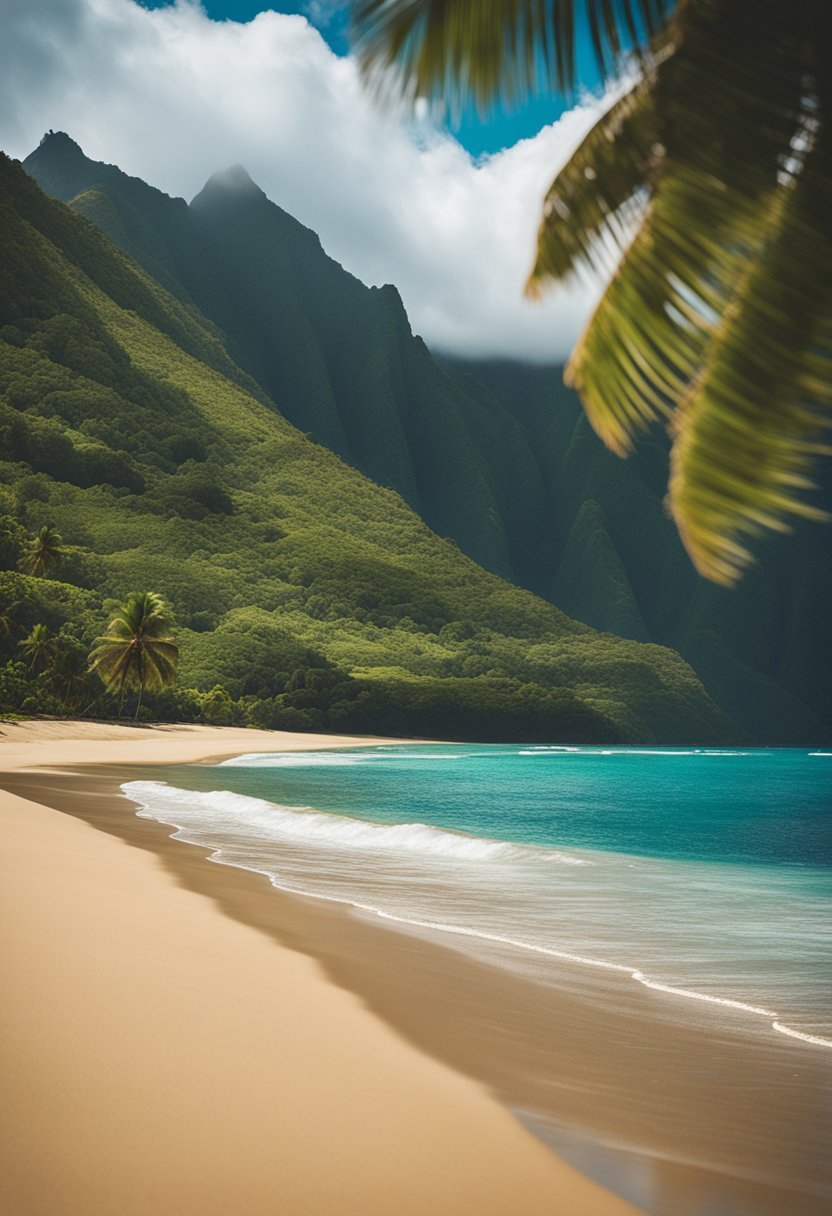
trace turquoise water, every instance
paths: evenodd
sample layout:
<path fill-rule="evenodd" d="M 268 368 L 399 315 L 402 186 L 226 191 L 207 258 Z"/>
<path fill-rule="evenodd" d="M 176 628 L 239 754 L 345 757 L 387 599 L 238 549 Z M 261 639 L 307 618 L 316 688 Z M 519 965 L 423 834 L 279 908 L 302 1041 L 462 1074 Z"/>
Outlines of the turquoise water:
<path fill-rule="evenodd" d="M 545 983 L 558 983 L 564 960 L 620 972 L 657 993 L 677 1018 L 743 1016 L 749 1034 L 797 1038 L 810 1051 L 832 1048 L 832 754 L 827 750 L 751 750 L 426 745 L 239 757 L 222 765 L 167 769 L 164 781 L 130 782 L 124 789 L 145 815 L 176 827 L 178 837 L 212 850 L 216 860 L 267 873 L 276 887 L 349 904 L 365 915 L 380 916 L 413 931 L 442 937 L 482 958 Z"/>
<path fill-rule="evenodd" d="M 563 846 L 705 861 L 790 863 L 818 867 L 832 866 L 832 752 L 785 749 L 752 751 L 610 748 L 409 747 L 237 759 L 222 766 L 226 783 L 234 766 L 233 789 L 266 799 L 279 792 L 280 800 L 385 823 L 423 822 L 480 836 L 539 846 Z"/>

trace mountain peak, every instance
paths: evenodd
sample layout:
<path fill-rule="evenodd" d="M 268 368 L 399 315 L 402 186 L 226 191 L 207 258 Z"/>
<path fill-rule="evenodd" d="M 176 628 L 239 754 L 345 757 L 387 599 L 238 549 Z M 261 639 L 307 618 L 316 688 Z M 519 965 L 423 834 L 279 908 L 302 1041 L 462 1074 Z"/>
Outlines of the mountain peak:
<path fill-rule="evenodd" d="M 80 145 L 65 132 L 50 130 L 43 135 L 39 145 L 39 149 L 46 149 L 52 152 L 70 153 L 83 157 L 84 153 Z"/>
<path fill-rule="evenodd" d="M 211 176 L 202 190 L 194 199 L 192 204 L 198 206 L 210 201 L 232 202 L 257 199 L 266 197 L 260 187 L 254 182 L 245 168 L 238 163 L 223 170 L 218 171 Z"/>
<path fill-rule="evenodd" d="M 23 167 L 48 194 L 68 202 L 89 184 L 89 180 L 92 175 L 98 180 L 110 175 L 116 170 L 111 166 L 100 165 L 89 160 L 80 145 L 65 132 L 49 130 L 42 138 L 37 148 L 22 161 Z"/>

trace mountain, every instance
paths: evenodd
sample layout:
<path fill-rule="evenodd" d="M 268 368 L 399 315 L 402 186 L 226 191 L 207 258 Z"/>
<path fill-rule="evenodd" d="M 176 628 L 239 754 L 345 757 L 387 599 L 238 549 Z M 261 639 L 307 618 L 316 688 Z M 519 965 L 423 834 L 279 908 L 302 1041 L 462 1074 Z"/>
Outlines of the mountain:
<path fill-rule="evenodd" d="M 189 207 L 113 167 L 89 160 L 66 134 L 53 134 L 24 161 L 24 168 L 47 191 L 90 219 L 186 305 L 197 307 L 225 337 L 230 354 L 265 390 L 284 416 L 382 485 L 395 488 L 437 533 L 454 538 L 467 555 L 497 574 L 527 586 L 546 528 L 545 491 L 527 435 L 497 398 L 434 358 L 412 330 L 395 287 L 368 288 L 325 254 L 316 235 L 268 199 L 240 167 L 215 174 Z"/>
<path fill-rule="evenodd" d="M 550 546 L 538 555 L 538 581 L 520 580 L 573 616 L 601 630 L 672 647 L 691 663 L 715 699 L 761 742 L 784 743 L 829 738 L 832 731 L 832 526 L 801 522 L 791 534 L 771 536 L 757 545 L 758 559 L 735 589 L 725 589 L 696 576 L 664 506 L 668 465 L 668 442 L 660 430 L 644 438 L 631 458 L 623 461 L 607 451 L 591 430 L 576 395 L 563 386 L 561 368 L 536 368 L 503 362 L 458 365 L 500 399 L 525 431 L 546 488 Z M 818 499 L 832 516 L 832 487 L 827 482 Z"/>
<path fill-rule="evenodd" d="M 183 704 L 231 713 L 258 724 L 430 734 L 475 738 L 726 742 L 741 736 L 736 726 L 711 700 L 690 668 L 673 651 L 600 634 L 473 563 L 453 542 L 437 537 L 395 491 L 382 488 L 286 420 L 195 303 L 153 278 L 82 215 L 43 193 L 17 162 L 0 159 L 0 566 L 0 604 L 12 620 L 12 632 L 0 641 L 0 699 L 5 707 L 50 708 L 36 677 L 15 660 L 19 638 L 41 621 L 79 652 L 87 648 L 106 620 L 106 598 L 149 587 L 171 600 L 179 623 L 181 700 L 155 699 L 160 712 L 180 713 Z M 36 578 L 16 572 L 24 537 L 48 523 L 59 527 L 67 551 L 55 578 Z"/>
<path fill-rule="evenodd" d="M 560 369 L 437 359 L 412 332 L 396 288 L 367 288 L 326 255 L 316 235 L 271 202 L 239 166 L 213 176 L 189 207 L 115 168 L 89 160 L 67 135 L 49 135 L 24 164 L 45 189 L 91 219 L 185 305 L 207 317 L 234 363 L 252 378 L 267 404 L 378 483 L 396 489 L 437 534 L 453 538 L 464 552 L 486 568 L 550 601 L 572 616 L 605 632 L 674 647 L 692 664 L 715 699 L 758 741 L 783 743 L 828 738 L 832 730 L 832 529 L 809 524 L 762 547 L 761 560 L 734 592 L 716 588 L 696 576 L 663 509 L 668 452 L 662 434 L 652 435 L 626 463 L 609 454 L 588 427 L 575 394 L 562 386 Z"/>

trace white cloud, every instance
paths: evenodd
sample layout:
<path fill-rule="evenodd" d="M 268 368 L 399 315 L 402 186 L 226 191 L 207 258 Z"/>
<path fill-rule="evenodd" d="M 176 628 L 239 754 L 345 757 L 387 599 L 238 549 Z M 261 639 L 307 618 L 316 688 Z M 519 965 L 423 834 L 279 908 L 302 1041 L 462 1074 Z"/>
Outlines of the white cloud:
<path fill-rule="evenodd" d="M 588 285 L 558 292 L 537 306 L 522 299 L 522 285 L 531 262 L 540 201 L 553 174 L 600 110 L 600 101 L 581 106 L 533 138 L 478 163 L 424 117 L 418 121 L 380 110 L 364 92 L 353 60 L 337 58 L 304 17 L 264 12 L 248 24 L 210 21 L 195 0 L 179 0 L 174 7 L 149 11 L 130 0 L 0 0 L 0 146 L 12 156 L 25 157 L 48 128 L 67 130 L 90 157 L 114 163 L 170 193 L 191 198 L 215 169 L 241 162 L 271 198 L 319 234 L 326 250 L 367 284 L 396 283 L 415 328 L 432 347 L 462 354 L 511 356 L 547 361 L 565 357 L 580 328 L 593 296 Z"/>

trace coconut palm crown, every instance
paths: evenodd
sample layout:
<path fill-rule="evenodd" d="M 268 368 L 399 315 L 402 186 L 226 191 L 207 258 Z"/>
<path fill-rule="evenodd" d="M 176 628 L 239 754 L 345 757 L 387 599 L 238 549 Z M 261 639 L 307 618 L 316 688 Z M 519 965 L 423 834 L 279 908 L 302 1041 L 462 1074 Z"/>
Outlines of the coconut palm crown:
<path fill-rule="evenodd" d="M 43 525 L 36 536 L 28 541 L 19 559 L 18 565 L 24 572 L 37 576 L 46 574 L 54 567 L 58 565 L 64 556 L 61 534 L 54 527 Z"/>
<path fill-rule="evenodd" d="M 56 657 L 58 645 L 57 640 L 46 625 L 42 623 L 36 623 L 27 636 L 20 641 L 18 645 L 24 657 L 29 663 L 29 668 L 31 672 L 37 668 L 42 670 L 51 664 Z"/>
<path fill-rule="evenodd" d="M 672 441 L 668 505 L 692 560 L 702 574 L 726 585 L 736 580 L 752 558 L 748 543 L 767 529 L 786 530 L 794 517 L 822 518 L 810 499 L 817 456 L 829 454 L 832 397 L 832 6 L 826 0 L 606 0 L 352 0 L 357 49 L 368 77 L 394 82 L 406 95 L 485 104 L 497 98 L 513 100 L 544 87 L 573 88 L 577 28 L 588 27 L 602 77 L 618 76 L 610 106 L 555 178 L 545 198 L 528 292 L 532 296 L 588 270 L 607 285 L 569 361 L 565 377 L 577 388 L 593 427 L 612 450 L 626 455 L 640 432 L 656 422 L 667 424 Z"/>
<path fill-rule="evenodd" d="M 171 634 L 172 622 L 170 611 L 161 596 L 154 592 L 132 592 L 116 610 L 107 627 L 106 633 L 97 639 L 90 656 L 90 671 L 96 671 L 109 691 L 118 693 L 120 714 L 126 688 L 138 688 L 139 694 L 135 713 L 137 717 L 145 689 L 161 689 L 173 684 L 178 660 L 178 649 Z"/>

